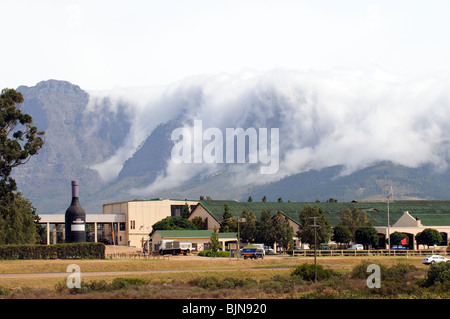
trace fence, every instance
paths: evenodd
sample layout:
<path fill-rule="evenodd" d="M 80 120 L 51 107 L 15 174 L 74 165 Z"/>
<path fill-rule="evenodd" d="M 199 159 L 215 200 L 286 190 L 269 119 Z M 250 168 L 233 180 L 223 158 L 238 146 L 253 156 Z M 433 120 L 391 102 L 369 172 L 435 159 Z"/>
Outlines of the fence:
<path fill-rule="evenodd" d="M 117 253 L 115 254 L 108 254 L 107 253 L 106 258 L 110 259 L 115 258 L 136 259 L 169 259 L 169 255 L 150 254 L 136 253 L 131 253 L 133 254 L 127 253 Z"/>
<path fill-rule="evenodd" d="M 434 254 L 449 255 L 450 251 L 447 251 L 446 248 L 441 249 L 437 248 L 436 249 L 416 250 L 403 250 L 393 249 L 389 250 L 385 249 L 379 250 L 352 250 L 348 249 L 338 250 L 317 250 L 317 256 L 378 256 L 426 256 Z M 287 251 L 288 255 L 296 256 L 313 257 L 315 253 L 313 249 L 306 250 L 299 250 Z"/>

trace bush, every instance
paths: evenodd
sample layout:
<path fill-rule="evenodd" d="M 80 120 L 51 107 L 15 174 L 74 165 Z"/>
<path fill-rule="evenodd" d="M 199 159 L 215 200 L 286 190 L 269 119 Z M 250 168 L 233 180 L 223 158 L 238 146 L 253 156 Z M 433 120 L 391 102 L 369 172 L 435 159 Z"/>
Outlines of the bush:
<path fill-rule="evenodd" d="M 8 289 L 2 286 L 0 286 L 0 296 L 9 296 L 11 293 L 12 292 Z"/>
<path fill-rule="evenodd" d="M 198 256 L 211 257 L 230 257 L 230 252 L 228 251 L 220 251 L 214 252 L 211 250 L 203 250 L 198 253 Z"/>
<path fill-rule="evenodd" d="M 191 281 L 191 284 L 198 286 L 202 288 L 211 290 L 222 289 L 246 288 L 252 288 L 257 286 L 257 281 L 253 279 L 249 278 L 243 279 L 228 277 L 221 280 L 212 276 L 204 277 L 204 278 Z"/>
<path fill-rule="evenodd" d="M 38 245 L 0 245 L 0 260 L 31 259 L 78 259 L 82 258 L 87 259 L 105 259 L 105 245 L 102 243 L 72 243 L 70 244 Z"/>
<path fill-rule="evenodd" d="M 203 288 L 213 290 L 218 289 L 219 283 L 219 279 L 215 277 L 209 276 L 207 277 L 205 277 L 198 282 L 197 281 L 197 285 Z"/>
<path fill-rule="evenodd" d="M 146 281 L 143 280 L 138 278 L 119 278 L 121 277 L 113 279 L 113 280 L 111 284 L 113 289 L 114 290 L 126 288 L 131 285 L 142 285 L 146 284 Z"/>
<path fill-rule="evenodd" d="M 305 282 L 302 277 L 298 276 L 288 276 L 276 275 L 271 278 L 272 279 L 266 280 L 262 280 L 260 283 L 261 288 L 265 290 L 265 291 L 288 292 L 294 289 L 295 285 L 304 284 Z"/>
<path fill-rule="evenodd" d="M 384 277 L 384 279 L 389 280 L 403 280 L 407 274 L 417 271 L 416 267 L 412 265 L 403 263 L 400 263 L 391 267 L 390 267 L 384 271 L 384 276 L 382 276 L 382 278 Z"/>
<path fill-rule="evenodd" d="M 315 276 L 315 269 L 314 264 L 304 263 L 296 268 L 291 274 L 291 276 L 297 276 L 301 278 L 306 281 L 313 281 Z M 333 276 L 333 272 L 329 269 L 324 269 L 322 265 L 317 265 L 317 280 L 319 281 L 327 279 Z"/>
<path fill-rule="evenodd" d="M 424 284 L 425 287 L 429 287 L 438 283 L 446 285 L 450 285 L 450 263 L 441 263 L 443 262 L 432 265 L 431 265 L 426 278 Z"/>
<path fill-rule="evenodd" d="M 359 264 L 354 267 L 351 272 L 351 278 L 354 279 L 366 279 L 370 275 L 367 271 L 368 266 L 371 264 L 377 264 L 374 262 L 372 262 L 368 260 L 364 260 Z M 381 276 L 382 280 L 386 270 L 386 266 L 382 265 L 378 265 L 380 266 Z"/>
<path fill-rule="evenodd" d="M 56 286 L 56 291 L 61 291 L 67 288 L 71 294 L 79 294 L 95 292 L 108 292 L 123 289 L 133 285 L 143 285 L 147 282 L 138 278 L 122 278 L 118 277 L 120 278 L 116 278 L 110 283 L 104 280 L 96 280 L 85 283 L 82 283 L 80 288 L 68 288 L 65 283 L 61 283 Z"/>

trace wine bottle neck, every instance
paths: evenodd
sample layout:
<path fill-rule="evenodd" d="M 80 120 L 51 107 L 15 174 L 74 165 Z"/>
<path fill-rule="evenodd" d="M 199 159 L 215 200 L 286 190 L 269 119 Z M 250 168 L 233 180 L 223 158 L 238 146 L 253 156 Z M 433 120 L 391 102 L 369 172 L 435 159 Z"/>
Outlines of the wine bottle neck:
<path fill-rule="evenodd" d="M 79 203 L 79 197 L 72 197 L 71 207 L 72 206 L 77 206 L 81 205 Z"/>

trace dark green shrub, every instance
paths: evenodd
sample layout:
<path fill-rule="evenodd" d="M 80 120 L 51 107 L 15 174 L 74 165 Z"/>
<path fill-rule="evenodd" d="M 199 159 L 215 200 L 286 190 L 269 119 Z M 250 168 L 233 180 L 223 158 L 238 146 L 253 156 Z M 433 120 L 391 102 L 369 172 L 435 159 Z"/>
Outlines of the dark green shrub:
<path fill-rule="evenodd" d="M 275 292 L 288 291 L 290 290 L 290 287 L 284 287 L 282 283 L 278 281 L 266 280 L 262 280 L 259 285 L 264 291 L 268 292 L 275 291 Z"/>
<path fill-rule="evenodd" d="M 424 282 L 424 287 L 429 287 L 437 283 L 440 283 L 446 285 L 450 282 L 450 263 L 446 263 L 440 262 L 442 263 L 437 263 L 430 266 L 427 276 Z"/>
<path fill-rule="evenodd" d="M 0 245 L 0 260 L 29 259 L 53 259 L 57 258 L 62 259 L 77 259 L 81 258 L 88 259 L 105 259 L 105 245 L 102 243 L 73 243 L 69 244 L 41 245 Z"/>
<path fill-rule="evenodd" d="M 9 296 L 11 293 L 12 292 L 8 289 L 2 286 L 0 286 L 0 296 Z"/>
<path fill-rule="evenodd" d="M 198 253 L 198 256 L 211 257 L 230 257 L 230 252 L 228 251 L 220 251 L 214 252 L 211 250 L 203 250 Z"/>
<path fill-rule="evenodd" d="M 249 278 L 244 279 L 229 277 L 220 280 L 215 277 L 211 276 L 209 277 L 205 277 L 201 279 L 196 279 L 191 281 L 190 284 L 197 286 L 207 289 L 211 290 L 222 289 L 247 288 L 254 288 L 259 284 L 256 280 Z"/>
<path fill-rule="evenodd" d="M 291 276 L 297 276 L 301 278 L 306 281 L 313 281 L 315 276 L 315 268 L 314 264 L 305 263 L 298 266 L 297 267 L 291 274 Z M 327 279 L 333 276 L 333 272 L 329 269 L 324 269 L 322 265 L 317 265 L 317 280 L 319 281 Z"/>
<path fill-rule="evenodd" d="M 219 279 L 215 277 L 209 276 L 207 277 L 205 277 L 199 281 L 198 286 L 199 286 L 206 289 L 214 290 L 219 288 Z"/>
<path fill-rule="evenodd" d="M 351 278 L 354 279 L 366 279 L 371 274 L 367 272 L 367 270 L 368 266 L 372 264 L 376 264 L 380 266 L 381 278 L 382 280 L 386 270 L 386 266 L 377 264 L 376 262 L 372 262 L 368 260 L 364 260 L 359 264 L 354 267 L 353 268 L 351 272 Z"/>
<path fill-rule="evenodd" d="M 381 288 L 377 289 L 369 289 L 369 293 L 373 295 L 379 295 L 388 297 L 393 298 L 402 295 L 410 297 L 420 297 L 423 292 L 422 288 L 417 285 L 413 283 L 406 282 L 400 279 L 394 279 L 396 280 L 390 279 L 392 280 L 385 280 L 381 282 Z"/>
<path fill-rule="evenodd" d="M 400 263 L 391 267 L 390 267 L 384 271 L 384 276 L 382 276 L 382 279 L 389 280 L 403 280 L 407 274 L 417 271 L 416 267 L 412 265 L 403 263 Z"/>
<path fill-rule="evenodd" d="M 119 278 L 121 277 L 113 279 L 113 280 L 111 284 L 113 290 L 116 290 L 126 288 L 130 286 L 131 285 L 142 285 L 146 284 L 146 281 L 143 280 L 138 278 Z"/>
<path fill-rule="evenodd" d="M 55 291 L 63 293 L 61 292 L 67 291 L 72 294 L 81 294 L 95 292 L 108 292 L 121 289 L 127 288 L 133 285 L 143 285 L 148 282 L 138 278 L 123 278 L 119 277 L 114 279 L 110 283 L 104 280 L 96 280 L 88 282 L 82 282 L 80 288 L 68 288 L 65 281 L 63 282 L 59 282 L 55 287 Z"/>

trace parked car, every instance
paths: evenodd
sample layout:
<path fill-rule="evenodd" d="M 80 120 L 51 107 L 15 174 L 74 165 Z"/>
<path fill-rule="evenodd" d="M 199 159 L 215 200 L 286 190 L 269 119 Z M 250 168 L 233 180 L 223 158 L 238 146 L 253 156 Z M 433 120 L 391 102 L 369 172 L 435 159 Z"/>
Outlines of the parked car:
<path fill-rule="evenodd" d="M 441 262 L 450 262 L 450 259 L 448 259 L 440 255 L 432 255 L 425 257 L 422 261 L 423 264 L 428 265 Z"/>
<path fill-rule="evenodd" d="M 356 244 L 351 246 L 347 249 L 358 250 L 363 250 L 364 248 L 362 244 Z"/>

